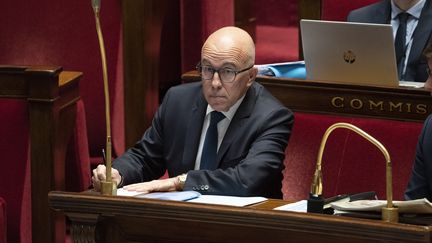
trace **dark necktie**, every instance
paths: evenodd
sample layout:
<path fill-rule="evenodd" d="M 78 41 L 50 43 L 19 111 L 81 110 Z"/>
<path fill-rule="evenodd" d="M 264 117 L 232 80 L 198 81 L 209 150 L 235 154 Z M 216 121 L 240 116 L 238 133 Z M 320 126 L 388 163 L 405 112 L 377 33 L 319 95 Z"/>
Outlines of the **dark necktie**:
<path fill-rule="evenodd" d="M 402 12 L 398 14 L 399 22 L 399 26 L 397 30 L 395 41 L 395 46 L 396 58 L 399 76 L 399 79 L 402 80 L 402 73 L 405 60 L 406 44 L 406 38 L 407 20 L 410 15 L 411 14 L 404 12 Z"/>
<path fill-rule="evenodd" d="M 217 125 L 225 116 L 221 112 L 213 111 L 210 115 L 210 123 L 206 133 L 205 139 L 201 156 L 200 170 L 211 170 L 216 168 L 217 151 L 218 141 L 218 134 Z"/>

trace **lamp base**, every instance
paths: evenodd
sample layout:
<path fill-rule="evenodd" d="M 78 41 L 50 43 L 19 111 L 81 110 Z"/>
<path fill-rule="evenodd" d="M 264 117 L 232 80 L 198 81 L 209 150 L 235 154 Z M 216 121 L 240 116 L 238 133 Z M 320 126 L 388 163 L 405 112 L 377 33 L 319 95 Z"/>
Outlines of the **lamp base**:
<path fill-rule="evenodd" d="M 104 195 L 117 195 L 117 187 L 116 183 L 112 182 L 101 181 L 101 194 Z"/>
<path fill-rule="evenodd" d="M 318 213 L 323 214 L 324 208 L 324 200 L 322 196 L 320 195 L 314 195 L 310 194 L 310 196 L 308 200 L 307 201 L 307 212 L 314 213 Z"/>
<path fill-rule="evenodd" d="M 398 208 L 392 207 L 393 208 L 383 207 L 382 210 L 382 220 L 388 222 L 397 223 L 399 220 Z"/>

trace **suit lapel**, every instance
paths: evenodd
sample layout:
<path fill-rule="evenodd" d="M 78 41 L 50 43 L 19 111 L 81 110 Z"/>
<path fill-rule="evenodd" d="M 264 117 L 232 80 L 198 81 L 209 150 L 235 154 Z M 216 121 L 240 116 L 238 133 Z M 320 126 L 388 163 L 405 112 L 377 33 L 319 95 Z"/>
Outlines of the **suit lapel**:
<path fill-rule="evenodd" d="M 374 18 L 371 22 L 371 23 L 386 24 L 390 24 L 391 16 L 391 5 L 390 1 L 386 1 L 379 3 L 383 5 L 384 6 L 376 8 L 375 14 L 371 15 L 372 18 Z"/>
<path fill-rule="evenodd" d="M 183 152 L 183 159 L 182 163 L 186 171 L 194 169 L 196 158 L 198 148 L 204 119 L 207 106 L 207 102 L 205 101 L 204 97 L 201 93 L 197 99 L 195 105 L 192 109 L 191 116 L 188 125 L 185 140 Z"/>
<path fill-rule="evenodd" d="M 243 101 L 242 102 L 232 120 L 226 132 L 217 154 L 217 168 L 219 167 L 221 160 L 226 152 L 233 142 L 237 135 L 239 131 L 242 131 L 242 127 L 244 124 L 247 118 L 249 118 L 255 105 L 256 99 L 256 92 L 255 85 L 252 85 L 248 90 Z"/>
<path fill-rule="evenodd" d="M 427 0 L 424 6 L 417 26 L 413 34 L 413 42 L 408 61 L 408 63 L 417 62 L 420 57 L 421 57 L 423 50 L 427 43 L 431 34 L 432 30 L 432 10 L 431 1 Z"/>

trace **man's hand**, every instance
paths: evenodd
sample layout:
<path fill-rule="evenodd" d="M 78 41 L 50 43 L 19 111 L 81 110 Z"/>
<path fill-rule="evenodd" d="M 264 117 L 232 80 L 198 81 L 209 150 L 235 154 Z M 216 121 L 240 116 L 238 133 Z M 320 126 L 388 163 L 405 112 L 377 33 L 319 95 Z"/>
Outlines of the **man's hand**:
<path fill-rule="evenodd" d="M 425 83 L 424 88 L 425 89 L 429 91 L 432 91 L 432 79 L 430 78 L 428 78 Z"/>
<path fill-rule="evenodd" d="M 106 179 L 106 169 L 105 165 L 98 165 L 96 169 L 93 170 L 92 182 L 93 186 L 96 191 L 100 191 L 101 185 L 101 181 L 105 181 Z M 117 169 L 112 168 L 111 173 L 112 181 L 118 185 L 121 181 L 121 177 Z"/>
<path fill-rule="evenodd" d="M 134 191 L 146 193 L 155 192 L 160 192 L 175 191 L 180 188 L 179 187 L 179 179 L 178 177 L 174 177 L 172 178 L 157 180 L 146 182 L 133 184 L 126 186 L 122 188 L 129 191 Z"/>

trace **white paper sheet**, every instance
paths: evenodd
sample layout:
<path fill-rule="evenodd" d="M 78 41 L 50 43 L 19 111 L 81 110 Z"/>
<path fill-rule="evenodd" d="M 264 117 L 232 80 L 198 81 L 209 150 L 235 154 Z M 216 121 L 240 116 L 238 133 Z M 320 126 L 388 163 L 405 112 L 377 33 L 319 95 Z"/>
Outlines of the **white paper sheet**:
<path fill-rule="evenodd" d="M 145 194 L 141 193 L 143 192 L 129 191 L 121 188 L 117 190 L 117 195 L 120 196 L 128 196 L 140 198 L 147 198 L 165 200 L 181 201 L 185 201 L 191 199 L 201 196 L 202 195 L 198 192 L 194 191 L 184 191 L 162 192 L 156 192 Z"/>
<path fill-rule="evenodd" d="M 380 212 L 381 208 L 385 206 L 387 202 L 384 200 L 357 200 L 359 201 L 347 202 L 339 202 L 331 203 L 331 205 L 334 209 L 344 211 L 373 211 Z M 393 201 L 393 203 L 398 209 L 399 213 L 404 213 L 427 214 L 432 214 L 432 204 L 425 198 L 422 199 L 413 200 L 407 201 Z"/>
<path fill-rule="evenodd" d="M 302 200 L 300 201 L 288 204 L 274 208 L 274 210 L 290 211 L 297 212 L 307 212 L 307 200 Z"/>
<path fill-rule="evenodd" d="M 215 204 L 220 205 L 237 206 L 241 207 L 265 201 L 267 200 L 267 198 L 261 197 L 241 197 L 231 196 L 209 195 L 201 195 L 200 197 L 187 201 L 189 202 L 198 203 Z"/>

